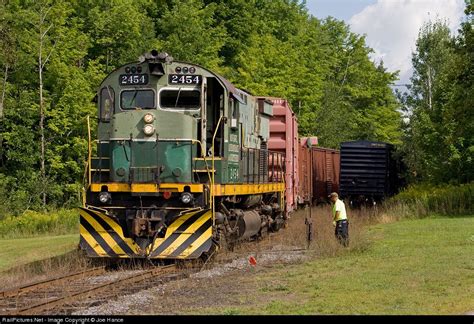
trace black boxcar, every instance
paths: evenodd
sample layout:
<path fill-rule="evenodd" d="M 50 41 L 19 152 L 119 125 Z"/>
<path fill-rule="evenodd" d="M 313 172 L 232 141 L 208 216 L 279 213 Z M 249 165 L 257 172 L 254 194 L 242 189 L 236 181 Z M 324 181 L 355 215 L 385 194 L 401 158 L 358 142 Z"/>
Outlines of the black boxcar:
<path fill-rule="evenodd" d="M 388 143 L 364 141 L 341 142 L 340 157 L 340 194 L 342 198 L 350 200 L 352 204 L 364 202 L 370 202 L 374 203 L 383 199 L 396 193 L 398 188 L 398 178 L 397 163 L 393 156 L 394 146 Z"/>

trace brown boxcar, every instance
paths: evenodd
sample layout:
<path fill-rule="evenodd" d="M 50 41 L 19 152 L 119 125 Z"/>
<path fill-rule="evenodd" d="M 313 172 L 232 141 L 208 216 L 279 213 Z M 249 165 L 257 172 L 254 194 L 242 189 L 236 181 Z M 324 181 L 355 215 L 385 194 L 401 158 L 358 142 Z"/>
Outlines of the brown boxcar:
<path fill-rule="evenodd" d="M 317 145 L 317 137 L 312 137 L 308 138 L 304 137 L 299 139 L 298 168 L 299 181 L 298 194 L 298 204 L 310 204 L 312 200 L 313 192 L 313 187 L 312 182 L 313 176 L 311 151 L 312 153 L 312 146 Z"/>
<path fill-rule="evenodd" d="M 268 147 L 269 151 L 285 152 L 285 181 L 286 211 L 289 213 L 297 208 L 298 182 L 298 127 L 297 118 L 295 114 L 292 110 L 287 100 L 279 98 L 264 98 L 273 102 L 273 115 L 270 120 L 270 137 L 268 143 Z"/>
<path fill-rule="evenodd" d="M 332 192 L 339 192 L 340 160 L 340 153 L 338 150 L 316 147 L 312 147 L 313 163 L 313 203 L 320 203 L 328 201 L 327 196 Z"/>

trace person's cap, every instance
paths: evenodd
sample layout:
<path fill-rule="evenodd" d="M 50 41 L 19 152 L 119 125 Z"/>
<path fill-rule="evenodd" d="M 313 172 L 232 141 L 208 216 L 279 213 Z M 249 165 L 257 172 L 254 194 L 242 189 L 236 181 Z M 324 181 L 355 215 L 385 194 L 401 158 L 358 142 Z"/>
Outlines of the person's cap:
<path fill-rule="evenodd" d="M 329 196 L 328 194 L 328 198 L 337 197 L 338 197 L 338 194 L 336 192 L 332 192 Z"/>

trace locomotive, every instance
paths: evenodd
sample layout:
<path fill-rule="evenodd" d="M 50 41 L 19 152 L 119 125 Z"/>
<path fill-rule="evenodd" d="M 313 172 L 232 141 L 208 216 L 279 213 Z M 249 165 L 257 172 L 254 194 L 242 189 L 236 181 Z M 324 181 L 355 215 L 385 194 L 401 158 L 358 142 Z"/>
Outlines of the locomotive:
<path fill-rule="evenodd" d="M 272 112 L 272 101 L 264 97 L 257 97 L 236 87 L 223 77 L 199 65 L 174 60 L 170 55 L 153 50 L 140 57 L 138 61 L 123 65 L 112 72 L 101 83 L 97 95 L 98 117 L 97 138 L 92 140 L 89 122 L 89 144 L 87 176 L 83 205 L 80 209 L 80 247 L 90 257 L 168 259 L 195 259 L 209 255 L 224 245 L 232 245 L 240 241 L 258 238 L 285 225 L 288 212 L 285 201 L 285 153 L 268 150 Z"/>

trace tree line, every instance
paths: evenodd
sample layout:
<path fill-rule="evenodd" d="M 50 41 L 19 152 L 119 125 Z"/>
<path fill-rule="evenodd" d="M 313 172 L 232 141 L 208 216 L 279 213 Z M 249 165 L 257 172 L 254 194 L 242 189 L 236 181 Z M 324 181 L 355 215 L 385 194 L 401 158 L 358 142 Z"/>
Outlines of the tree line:
<path fill-rule="evenodd" d="M 403 125 L 403 150 L 411 181 L 423 181 L 437 184 L 444 183 L 467 183 L 474 180 L 474 88 L 473 84 L 474 70 L 474 35 L 473 26 L 474 0 L 466 0 L 465 16 L 457 35 L 452 35 L 446 21 L 439 19 L 425 23 L 419 32 L 415 51 L 411 57 L 414 71 L 408 92 L 400 95 L 400 100 L 406 119 Z"/>
<path fill-rule="evenodd" d="M 0 178 L 0 215 L 21 213 L 25 210 L 77 205 L 84 181 L 84 170 L 87 153 L 87 133 L 86 116 L 96 117 L 97 113 L 92 100 L 102 79 L 118 66 L 133 61 L 151 49 L 167 52 L 176 59 L 200 64 L 223 75 L 237 86 L 254 94 L 288 98 L 298 116 L 301 135 L 319 136 L 321 146 L 335 148 L 343 141 L 361 139 L 387 141 L 403 148 L 415 179 L 434 181 L 436 168 L 432 156 L 438 147 L 446 144 L 458 151 L 460 158 L 452 157 L 446 168 L 465 168 L 464 161 L 472 166 L 472 110 L 469 102 L 472 92 L 472 73 L 461 76 L 467 65 L 472 70 L 472 23 L 466 22 L 461 33 L 454 39 L 449 35 L 446 52 L 452 60 L 452 67 L 442 67 L 449 75 L 443 76 L 444 83 L 432 80 L 431 93 L 431 112 L 426 111 L 426 94 L 422 85 L 427 73 L 416 70 L 413 86 L 410 92 L 398 98 L 390 87 L 397 78 L 397 72 L 387 71 L 382 62 L 375 63 L 369 58 L 373 50 L 367 46 L 364 36 L 353 33 L 345 22 L 331 18 L 319 19 L 309 14 L 304 1 L 293 0 L 52 0 L 0 0 Z M 422 139 L 442 130 L 442 124 L 450 115 L 436 116 L 441 106 L 459 110 L 470 116 L 456 119 L 465 124 L 452 124 L 445 141 L 426 146 Z M 436 62 L 430 63 L 431 79 L 440 76 Z M 404 123 L 400 108 L 410 112 L 410 123 Z M 452 86 L 449 105 L 442 88 Z M 472 169 L 470 178 L 451 176 L 447 180 L 467 181 L 472 178 Z M 427 114 L 433 124 L 420 126 Z M 423 154 L 410 155 L 412 149 L 423 150 Z M 460 129 L 470 129 L 461 140 Z M 431 165 L 433 171 L 427 171 L 423 163 Z M 465 148 L 470 142 L 471 152 L 467 154 Z M 439 29 L 433 28 L 426 31 L 429 35 Z M 471 19 L 472 10 L 465 16 Z M 459 83 L 449 82 L 454 77 Z"/>

